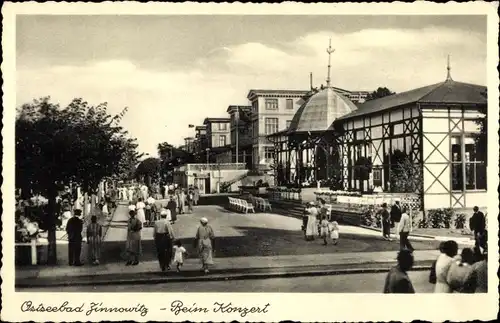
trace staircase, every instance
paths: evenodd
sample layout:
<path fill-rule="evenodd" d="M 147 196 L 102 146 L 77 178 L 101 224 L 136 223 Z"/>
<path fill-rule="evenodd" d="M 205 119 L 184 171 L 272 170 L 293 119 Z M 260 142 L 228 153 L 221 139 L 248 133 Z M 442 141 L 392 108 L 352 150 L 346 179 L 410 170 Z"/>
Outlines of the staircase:
<path fill-rule="evenodd" d="M 234 184 L 239 181 L 240 181 L 250 175 L 249 174 L 248 172 L 245 173 L 238 176 L 237 176 L 229 181 L 221 183 L 220 190 L 222 192 L 226 192 L 227 188 L 228 189 Z"/>
<path fill-rule="evenodd" d="M 272 208 L 272 213 L 274 213 L 295 218 L 302 219 L 302 218 L 304 211 L 305 206 L 304 205 L 301 201 L 270 201 Z"/>

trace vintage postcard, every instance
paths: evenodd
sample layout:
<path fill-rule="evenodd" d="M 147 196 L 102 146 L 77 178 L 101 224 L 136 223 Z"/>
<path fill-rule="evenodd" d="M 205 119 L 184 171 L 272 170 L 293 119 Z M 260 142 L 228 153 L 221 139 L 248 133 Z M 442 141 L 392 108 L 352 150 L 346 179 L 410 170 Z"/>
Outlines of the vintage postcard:
<path fill-rule="evenodd" d="M 440 321 L 493 320 L 498 312 L 498 114 L 498 2 L 436 3 L 419 1 L 414 3 L 265 4 L 163 3 L 5 3 L 2 9 L 3 144 L 2 319 L 6 321 L 311 321 Z"/>

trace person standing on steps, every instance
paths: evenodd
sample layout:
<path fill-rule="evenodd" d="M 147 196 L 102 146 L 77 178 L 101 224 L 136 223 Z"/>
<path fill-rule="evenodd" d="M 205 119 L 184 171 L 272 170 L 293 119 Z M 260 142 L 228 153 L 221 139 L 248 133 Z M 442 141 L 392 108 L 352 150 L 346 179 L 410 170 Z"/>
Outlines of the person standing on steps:
<path fill-rule="evenodd" d="M 70 266 L 82 266 L 83 264 L 80 259 L 81 253 L 82 239 L 83 221 L 79 217 L 83 211 L 76 209 L 74 213 L 73 217 L 69 219 L 66 226 L 66 230 L 68 238 L 68 260 Z"/>
<path fill-rule="evenodd" d="M 171 194 L 170 199 L 166 206 L 166 209 L 170 210 L 170 215 L 171 217 L 170 221 L 174 224 L 177 219 L 177 204 L 175 200 L 175 196 Z"/>
<path fill-rule="evenodd" d="M 414 249 L 409 240 L 409 235 L 412 230 L 412 225 L 410 217 L 407 212 L 407 208 L 403 208 L 402 213 L 400 220 L 398 224 L 397 232 L 399 233 L 400 239 L 400 245 L 401 249 L 409 249 L 412 253 Z"/>

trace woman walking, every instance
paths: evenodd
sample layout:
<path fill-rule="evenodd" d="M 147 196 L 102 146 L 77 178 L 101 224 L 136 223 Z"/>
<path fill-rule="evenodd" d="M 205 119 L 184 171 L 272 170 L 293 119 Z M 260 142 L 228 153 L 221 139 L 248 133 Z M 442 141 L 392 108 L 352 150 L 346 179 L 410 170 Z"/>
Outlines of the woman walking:
<path fill-rule="evenodd" d="M 435 293 L 452 293 L 452 290 L 448 283 L 447 278 L 450 267 L 454 260 L 453 258 L 457 255 L 458 251 L 458 244 L 454 241 L 450 240 L 443 243 L 442 248 L 442 252 L 438 257 L 436 261 L 435 269 L 436 275 Z"/>
<path fill-rule="evenodd" d="M 309 206 L 306 210 L 308 217 L 305 236 L 306 234 L 306 240 L 309 241 L 314 240 L 315 236 L 317 233 L 317 221 L 318 211 L 316 207 L 315 206 L 314 202 L 309 202 Z"/>
<path fill-rule="evenodd" d="M 195 184 L 193 191 L 193 202 L 196 207 L 198 205 L 199 197 L 199 189 Z"/>
<path fill-rule="evenodd" d="M 205 274 L 209 273 L 208 266 L 213 264 L 213 251 L 215 244 L 215 237 L 214 232 L 212 228 L 208 223 L 208 219 L 204 217 L 200 219 L 200 225 L 197 230 L 195 239 L 195 243 L 198 249 L 199 254 L 203 270 Z"/>
<path fill-rule="evenodd" d="M 136 216 L 139 221 L 144 225 L 147 226 L 146 218 L 145 214 L 145 210 L 146 206 L 142 198 L 139 198 L 137 203 L 136 206 Z"/>
<path fill-rule="evenodd" d="M 132 210 L 129 212 L 130 218 L 128 224 L 128 230 L 127 235 L 126 248 L 128 259 L 126 265 L 139 265 L 139 256 L 141 252 L 141 237 L 142 223 L 136 217 L 136 212 Z"/>
<path fill-rule="evenodd" d="M 89 246 L 90 261 L 91 261 L 93 265 L 99 265 L 100 263 L 101 246 L 102 238 L 102 226 L 97 222 L 97 218 L 94 214 L 91 218 L 91 223 L 88 224 L 87 229 L 87 243 Z"/>

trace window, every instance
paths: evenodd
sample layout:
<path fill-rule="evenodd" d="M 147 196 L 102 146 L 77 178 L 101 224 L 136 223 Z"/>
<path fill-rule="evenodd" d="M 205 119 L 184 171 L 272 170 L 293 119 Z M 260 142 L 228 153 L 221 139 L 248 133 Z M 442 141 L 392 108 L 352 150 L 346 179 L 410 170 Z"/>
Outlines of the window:
<path fill-rule="evenodd" d="M 265 147 L 265 158 L 267 162 L 271 162 L 273 161 L 275 156 L 275 152 L 273 147 Z"/>
<path fill-rule="evenodd" d="M 266 110 L 277 110 L 278 108 L 278 99 L 266 99 L 265 102 L 265 106 Z"/>
<path fill-rule="evenodd" d="M 397 124 L 395 124 L 391 126 L 391 135 L 394 136 L 403 134 L 403 124 L 401 123 Z"/>
<path fill-rule="evenodd" d="M 272 134 L 278 132 L 278 118 L 265 118 L 265 134 L 267 135 Z"/>
<path fill-rule="evenodd" d="M 293 109 L 294 105 L 293 104 L 293 100 L 291 99 L 287 99 L 286 102 L 286 109 Z"/>
<path fill-rule="evenodd" d="M 286 129 L 289 129 L 291 125 L 292 121 L 293 120 L 287 120 L 286 123 Z"/>
<path fill-rule="evenodd" d="M 365 131 L 363 130 L 358 130 L 357 132 L 356 130 L 355 136 L 356 140 L 361 141 L 367 138 L 365 136 Z"/>
<path fill-rule="evenodd" d="M 219 147 L 222 147 L 226 145 L 226 136 L 224 135 L 220 135 L 219 138 Z"/>
<path fill-rule="evenodd" d="M 382 186 L 382 169 L 378 168 L 374 169 L 373 170 L 373 185 L 376 186 Z"/>
<path fill-rule="evenodd" d="M 221 131 L 227 130 L 227 123 L 223 122 L 225 123 L 222 122 L 217 124 L 219 125 L 218 126 L 219 130 L 223 130 Z"/>
<path fill-rule="evenodd" d="M 486 189 L 486 167 L 484 157 L 481 151 L 478 151 L 476 142 L 474 137 L 466 136 L 462 137 L 456 136 L 451 137 L 452 144 L 451 148 L 452 172 L 452 190 L 462 191 L 465 183 L 465 190 L 471 190 Z"/>

